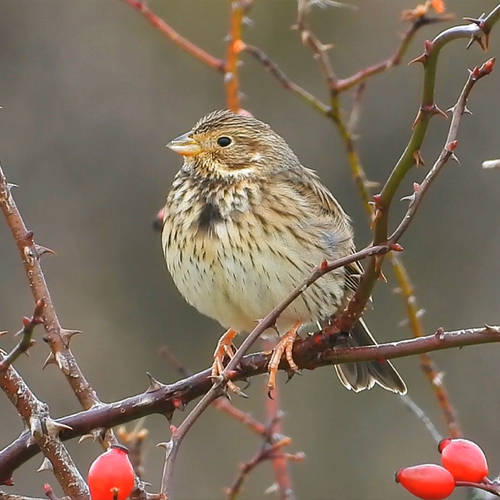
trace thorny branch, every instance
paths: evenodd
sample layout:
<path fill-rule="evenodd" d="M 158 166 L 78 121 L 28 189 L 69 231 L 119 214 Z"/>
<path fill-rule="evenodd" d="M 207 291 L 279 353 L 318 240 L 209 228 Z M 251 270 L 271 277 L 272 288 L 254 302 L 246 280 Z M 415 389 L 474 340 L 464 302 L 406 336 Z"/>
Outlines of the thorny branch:
<path fill-rule="evenodd" d="M 395 342 L 364 347 L 343 347 L 335 337 L 321 332 L 296 342 L 293 351 L 294 359 L 301 370 L 312 370 L 337 363 L 366 362 L 383 359 L 392 359 L 440 350 L 500 342 L 500 326 L 483 326 L 485 327 L 445 332 L 441 329 L 432 335 Z M 63 428 L 59 434 L 60 439 L 64 441 L 88 434 L 92 429 L 117 426 L 151 414 L 161 414 L 172 418 L 174 411 L 197 398 L 214 390 L 210 368 L 169 385 L 164 385 L 157 382 L 144 393 L 112 403 L 100 405 L 89 410 L 61 418 L 57 423 L 70 427 Z M 28 432 L 24 432 L 21 436 L 0 452 L 0 485 L 10 479 L 16 469 L 39 452 L 38 446 L 30 443 Z M 262 352 L 245 356 L 237 365 L 226 371 L 225 376 L 234 381 L 243 380 L 266 373 L 270 354 Z M 284 360 L 278 369 L 288 372 L 289 367 Z M 193 424 L 197 417 L 192 411 L 188 416 Z"/>
<path fill-rule="evenodd" d="M 20 341 L 10 353 L 5 355 L 0 361 L 0 372 L 5 371 L 22 353 L 27 353 L 30 347 L 34 344 L 34 340 L 32 340 L 32 336 L 35 326 L 40 324 L 44 321 L 41 316 L 45 303 L 43 299 L 41 299 L 37 302 L 32 318 L 27 317 L 23 318 L 23 328 L 15 335 L 23 335 Z"/>
<path fill-rule="evenodd" d="M 275 428 L 281 418 L 281 414 L 277 414 L 270 422 L 267 428 L 267 433 L 259 451 L 252 459 L 240 466 L 240 471 L 232 485 L 228 488 L 226 492 L 228 500 L 235 500 L 241 491 L 244 482 L 252 470 L 261 463 L 267 460 L 271 460 L 274 462 L 302 461 L 305 457 L 304 453 L 289 454 L 282 451 L 283 448 L 291 443 L 291 439 L 284 436 L 278 436 L 275 431 Z M 285 492 L 280 492 L 280 498 L 291 498 L 291 488 Z M 281 493 L 287 493 L 286 497 Z"/>

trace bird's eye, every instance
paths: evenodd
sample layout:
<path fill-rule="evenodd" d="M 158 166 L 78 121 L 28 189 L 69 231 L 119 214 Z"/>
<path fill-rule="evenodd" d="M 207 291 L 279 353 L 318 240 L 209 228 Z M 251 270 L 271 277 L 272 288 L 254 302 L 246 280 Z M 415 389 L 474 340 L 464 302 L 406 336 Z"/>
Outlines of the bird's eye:
<path fill-rule="evenodd" d="M 226 147 L 230 145 L 232 141 L 231 138 L 230 138 L 226 136 L 222 136 L 217 139 L 217 141 L 218 145 L 222 147 Z"/>

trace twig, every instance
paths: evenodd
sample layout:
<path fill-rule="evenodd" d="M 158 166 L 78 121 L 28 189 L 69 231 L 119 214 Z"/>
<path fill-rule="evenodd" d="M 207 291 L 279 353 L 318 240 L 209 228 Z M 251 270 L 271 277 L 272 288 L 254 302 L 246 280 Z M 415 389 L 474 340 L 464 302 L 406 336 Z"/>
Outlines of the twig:
<path fill-rule="evenodd" d="M 341 363 L 364 362 L 410 356 L 433 351 L 483 344 L 500 342 L 500 326 L 484 326 L 484 327 L 445 332 L 441 329 L 428 336 L 372 346 L 360 347 L 335 347 L 335 338 L 321 332 L 294 343 L 293 356 L 300 370 L 313 370 L 323 366 Z M 62 418 L 57 423 L 70 427 L 62 429 L 58 436 L 63 441 L 87 434 L 93 429 L 120 425 L 151 414 L 173 414 L 176 408 L 175 401 L 182 401 L 186 404 L 204 394 L 205 404 L 208 393 L 212 399 L 214 392 L 219 393 L 220 386 L 214 388 L 210 368 L 170 385 L 159 385 L 153 390 L 119 401 L 94 407 L 89 410 Z M 25 431 L 20 437 L 0 452 L 0 485 L 10 479 L 15 469 L 39 452 L 38 446 L 29 443 L 29 434 Z M 270 353 L 258 353 L 247 356 L 223 374 L 233 381 L 244 380 L 267 372 L 267 367 L 270 357 Z M 201 413 L 199 408 L 195 414 L 191 413 L 183 423 L 189 418 L 191 426 Z M 284 359 L 279 366 L 279 370 L 288 371 L 289 367 Z"/>
<path fill-rule="evenodd" d="M 276 483 L 276 489 L 280 500 L 293 500 L 295 497 L 293 489 L 291 477 L 288 468 L 288 461 L 281 453 L 273 457 L 272 462 Z M 268 437 L 283 435 L 282 426 L 282 418 L 283 414 L 281 410 L 279 392 L 278 387 L 276 387 L 272 398 L 265 396 L 266 404 L 266 410 L 269 423 Z M 264 339 L 264 351 L 273 351 L 274 343 L 267 339 Z"/>
<path fill-rule="evenodd" d="M 19 251 L 29 283 L 35 301 L 43 301 L 43 322 L 45 333 L 43 340 L 51 347 L 51 353 L 44 364 L 55 363 L 64 375 L 75 395 L 84 409 L 100 404 L 99 398 L 84 375 L 70 349 L 69 345 L 73 336 L 80 332 L 62 328 L 53 305 L 50 294 L 40 263 L 40 258 L 43 253 L 52 251 L 35 243 L 33 232 L 27 230 L 11 192 L 12 185 L 8 183 L 0 163 L 0 207 L 5 217 Z M 114 434 L 109 429 L 106 433 L 106 440 L 110 443 L 114 442 Z M 103 439 L 99 432 L 99 439 Z"/>
<path fill-rule="evenodd" d="M 214 401 L 213 406 L 242 424 L 254 433 L 263 437 L 267 435 L 267 427 L 256 419 L 249 413 L 244 412 L 233 406 L 229 400 L 225 398 L 219 398 Z M 163 346 L 160 351 L 170 365 L 174 367 L 179 374 L 184 377 L 188 377 L 194 373 L 180 362 L 168 346 Z"/>
<path fill-rule="evenodd" d="M 458 487 L 476 488 L 492 494 L 496 496 L 500 497 L 500 483 L 495 481 L 481 482 L 480 483 L 464 481 L 456 481 L 455 484 Z"/>
<path fill-rule="evenodd" d="M 452 437 L 460 437 L 462 434 L 458 420 L 457 413 L 451 401 L 443 381 L 443 376 L 436 364 L 428 354 L 424 353 L 419 356 L 420 367 L 429 381 L 443 415 L 447 429 L 447 436 Z M 401 294 L 404 299 L 411 330 L 412 330 L 414 337 L 422 337 L 424 334 L 423 327 L 418 314 L 418 308 L 411 284 L 405 268 L 399 258 L 393 254 L 391 258 L 391 263 L 395 275 L 398 281 Z M 430 430 L 429 426 L 426 422 L 426 427 Z M 435 439 L 435 434 L 431 433 Z"/>
<path fill-rule="evenodd" d="M 242 50 L 253 56 L 264 68 L 272 74 L 285 90 L 289 90 L 299 96 L 307 103 L 322 114 L 328 114 L 329 110 L 329 107 L 307 91 L 289 79 L 279 66 L 273 61 L 259 48 L 248 44 L 242 44 Z"/>
<path fill-rule="evenodd" d="M 213 56 L 208 53 L 182 36 L 149 9 L 145 2 L 138 0 L 120 0 L 124 3 L 135 9 L 145 17 L 151 24 L 165 35 L 174 43 L 187 53 L 202 62 L 206 65 L 223 74 L 225 70 L 225 65 L 224 61 Z"/>
<path fill-rule="evenodd" d="M 307 27 L 308 0 L 298 0 L 297 22 L 294 28 L 298 30 L 303 44 L 310 47 L 314 54 L 324 75 L 327 84 L 330 89 L 335 89 L 337 83 L 337 79 L 330 61 L 327 52 L 331 47 L 331 45 L 326 45 L 319 41 L 315 34 Z"/>
<path fill-rule="evenodd" d="M 60 500 L 54 493 L 50 485 L 49 484 L 45 484 L 44 486 L 45 492 L 46 497 L 50 500 Z"/>
<path fill-rule="evenodd" d="M 288 460 L 300 461 L 304 459 L 304 454 L 300 453 L 294 454 L 286 454 L 281 452 L 282 448 L 290 444 L 292 439 L 284 437 L 278 441 L 273 443 L 267 442 L 269 441 L 264 442 L 259 452 L 250 460 L 244 464 L 242 464 L 238 475 L 230 488 L 227 489 L 227 500 L 235 500 L 240 492 L 244 482 L 253 469 L 266 460 L 277 460 L 290 461 Z"/>
<path fill-rule="evenodd" d="M 370 66 L 347 78 L 338 80 L 335 87 L 336 91 L 341 93 L 359 84 L 376 75 L 401 64 L 402 60 L 415 36 L 418 31 L 425 26 L 451 20 L 453 16 L 448 14 L 444 14 L 436 16 L 430 16 L 426 14 L 416 18 L 408 29 L 404 34 L 398 47 L 395 53 L 386 60 L 372 66 Z"/>
<path fill-rule="evenodd" d="M 407 147 L 391 173 L 380 194 L 375 197 L 374 243 L 378 244 L 388 240 L 388 229 L 389 215 L 391 203 L 403 179 L 415 163 L 420 157 L 419 151 L 425 137 L 430 119 L 434 115 L 443 113 L 434 102 L 434 93 L 437 62 L 440 51 L 447 43 L 459 38 L 478 39 L 500 19 L 500 4 L 492 12 L 481 21 L 481 28 L 476 25 L 459 26 L 448 29 L 441 33 L 431 42 L 426 42 L 426 51 L 418 60 L 424 64 L 424 78 L 422 104 L 416 119 L 413 132 Z M 337 320 L 335 326 L 343 331 L 349 331 L 362 314 L 380 274 L 381 266 L 384 260 L 384 256 L 378 256 L 370 260 L 356 292 L 344 312 Z M 391 237 L 398 239 L 401 235 L 400 230 L 405 230 L 414 215 L 410 215 L 407 220 L 403 220 Z M 448 143 L 446 150 L 450 147 Z"/>
<path fill-rule="evenodd" d="M 19 495 L 8 493 L 1 491 L 0 492 L 0 500 L 46 500 L 46 498 L 40 498 L 30 497 Z M 60 498 L 60 500 L 71 500 L 70 497 L 65 496 Z"/>
<path fill-rule="evenodd" d="M 400 396 L 400 400 L 422 421 L 434 440 L 438 443 L 442 440 L 442 437 L 432 422 L 427 416 L 421 408 L 407 395 Z"/>
<path fill-rule="evenodd" d="M 397 241 L 401 235 L 407 228 L 419 207 L 424 195 L 441 170 L 450 158 L 457 159 L 454 152 L 458 144 L 457 138 L 460 121 L 462 116 L 465 112 L 469 94 L 477 81 L 491 73 L 494 67 L 495 59 L 491 58 L 479 67 L 475 67 L 470 73 L 467 82 L 463 88 L 458 100 L 452 109 L 452 117 L 447 137 L 443 148 L 438 158 L 420 185 L 414 183 L 414 193 L 409 196 L 410 204 L 406 214 L 398 226 L 389 239 Z"/>
<path fill-rule="evenodd" d="M 143 480 L 145 475 L 144 462 L 144 443 L 149 433 L 147 429 L 143 427 L 144 422 L 144 418 L 137 421 L 132 431 L 127 431 L 123 425 L 116 430 L 116 434 L 119 440 L 125 444 L 129 452 L 129 458 L 135 473 L 138 479 Z"/>
<path fill-rule="evenodd" d="M 29 348 L 34 344 L 34 340 L 32 340 L 32 336 L 35 326 L 40 324 L 44 321 L 41 316 L 45 303 L 43 299 L 37 301 L 33 315 L 30 319 L 27 317 L 23 318 L 23 328 L 15 335 L 22 335 L 22 339 L 11 352 L 3 357 L 0 361 L 0 372 L 4 371 L 23 353 L 28 352 Z"/>
<path fill-rule="evenodd" d="M 24 447 L 31 446 L 42 451 L 45 457 L 40 470 L 50 468 L 66 495 L 70 496 L 74 500 L 89 500 L 89 492 L 85 482 L 59 437 L 61 430 L 71 430 L 68 426 L 55 421 L 50 416 L 48 406 L 37 398 L 17 372 L 11 365 L 4 370 L 0 372 L 0 388 L 6 395 L 16 409 L 28 429 L 25 434 L 26 440 Z M 13 485 L 12 476 L 15 468 L 4 468 L 0 466 L 0 484 Z M 0 362 L 3 357 L 0 353 Z"/>
<path fill-rule="evenodd" d="M 229 0 L 230 12 L 230 25 L 228 37 L 228 42 L 226 54 L 225 71 L 224 79 L 226 91 L 227 107 L 232 111 L 237 113 L 240 109 L 239 82 L 238 73 L 238 66 L 239 54 L 241 51 L 241 42 L 242 23 L 245 13 L 245 6 L 243 0 Z"/>

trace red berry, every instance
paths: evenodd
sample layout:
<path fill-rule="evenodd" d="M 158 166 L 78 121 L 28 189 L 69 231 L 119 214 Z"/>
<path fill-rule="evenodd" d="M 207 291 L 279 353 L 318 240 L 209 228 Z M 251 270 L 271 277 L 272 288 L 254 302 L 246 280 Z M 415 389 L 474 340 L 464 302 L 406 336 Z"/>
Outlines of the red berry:
<path fill-rule="evenodd" d="M 461 481 L 480 482 L 484 477 L 488 475 L 488 467 L 486 458 L 481 448 L 475 443 L 466 439 L 454 439 L 448 438 L 441 441 L 437 447 L 442 455 L 441 458 L 443 466 L 453 475 L 456 481 Z"/>
<path fill-rule="evenodd" d="M 396 475 L 396 482 L 400 483 L 407 490 L 414 495 L 424 500 L 441 500 L 447 498 L 453 491 L 455 486 L 455 482 L 451 473 L 441 466 L 434 464 L 424 464 L 411 467 L 399 469 Z"/>
<path fill-rule="evenodd" d="M 113 446 L 109 450 L 102 454 L 94 461 L 90 467 L 88 475 L 88 482 L 92 500 L 126 500 L 133 488 L 134 484 L 134 473 L 133 468 L 128 457 L 128 450 L 120 446 Z"/>

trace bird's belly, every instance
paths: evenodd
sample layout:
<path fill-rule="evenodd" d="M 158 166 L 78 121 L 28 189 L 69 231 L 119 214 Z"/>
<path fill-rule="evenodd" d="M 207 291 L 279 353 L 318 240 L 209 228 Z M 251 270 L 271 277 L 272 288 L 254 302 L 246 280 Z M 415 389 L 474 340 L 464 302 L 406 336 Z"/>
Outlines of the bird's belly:
<path fill-rule="evenodd" d="M 313 267 L 324 259 L 324 255 L 316 249 L 293 248 L 291 241 L 288 245 L 276 241 L 265 243 L 263 238 L 243 241 L 225 229 L 216 235 L 200 237 L 194 234 L 180 243 L 174 240 L 165 249 L 167 266 L 177 287 L 186 300 L 202 313 L 219 321 L 224 327 L 242 331 L 251 331 L 258 320 L 264 317 L 308 275 Z M 337 310 L 344 294 L 343 270 L 327 275 L 314 284 L 292 303 L 282 314 L 277 323 L 280 332 L 286 331 L 298 320 L 308 323 L 328 317 Z"/>

